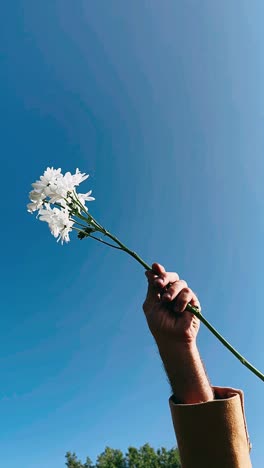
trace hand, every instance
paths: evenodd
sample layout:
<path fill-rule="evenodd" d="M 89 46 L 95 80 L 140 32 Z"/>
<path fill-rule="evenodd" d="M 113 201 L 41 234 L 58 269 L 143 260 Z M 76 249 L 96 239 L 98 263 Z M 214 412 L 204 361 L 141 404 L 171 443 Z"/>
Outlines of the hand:
<path fill-rule="evenodd" d="M 152 271 L 147 271 L 146 274 L 149 285 L 146 299 L 143 305 L 143 309 L 145 313 L 149 327 L 158 345 L 160 344 L 179 343 L 190 344 L 195 342 L 200 323 L 199 319 L 191 313 L 185 310 L 188 303 L 196 307 L 200 308 L 200 304 L 194 292 L 190 289 L 185 281 L 180 279 L 178 274 L 173 272 L 166 272 L 163 266 L 155 262 L 152 266 Z M 170 285 L 168 289 L 165 288 Z"/>
<path fill-rule="evenodd" d="M 188 404 L 210 401 L 214 399 L 214 394 L 207 377 L 196 345 L 196 338 L 199 328 L 200 322 L 198 318 L 190 312 L 185 310 L 188 303 L 196 307 L 200 308 L 199 302 L 196 296 L 184 280 L 180 280 L 177 273 L 170 273 L 165 271 L 164 267 L 159 264 L 153 263 L 151 271 L 146 272 L 149 284 L 147 295 L 143 307 L 149 327 L 155 339 L 175 398 L 179 403 Z"/>

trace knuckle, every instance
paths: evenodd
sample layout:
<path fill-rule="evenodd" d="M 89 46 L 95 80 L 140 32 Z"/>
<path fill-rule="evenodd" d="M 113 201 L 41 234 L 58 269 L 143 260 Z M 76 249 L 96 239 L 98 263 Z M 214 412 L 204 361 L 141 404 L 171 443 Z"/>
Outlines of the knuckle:
<path fill-rule="evenodd" d="M 179 281 L 184 288 L 185 289 L 189 289 L 188 286 L 187 282 L 184 280 L 183 279 L 179 280 Z"/>
<path fill-rule="evenodd" d="M 192 296 L 192 290 L 188 287 L 184 287 L 186 288 L 183 288 L 179 295 L 179 300 L 185 301 L 186 300 L 190 300 Z"/>

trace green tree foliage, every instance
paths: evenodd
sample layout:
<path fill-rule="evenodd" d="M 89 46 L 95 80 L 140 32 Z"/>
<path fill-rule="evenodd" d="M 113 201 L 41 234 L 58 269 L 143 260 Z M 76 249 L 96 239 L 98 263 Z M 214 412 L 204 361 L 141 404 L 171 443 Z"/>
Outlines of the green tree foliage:
<path fill-rule="evenodd" d="M 86 461 L 83 465 L 81 461 L 77 459 L 77 457 L 75 453 L 67 452 L 65 457 L 66 459 L 66 463 L 65 463 L 67 468 L 94 468 L 94 466 L 92 463 L 92 462 L 88 456 L 86 460 Z"/>
<path fill-rule="evenodd" d="M 122 452 L 119 450 L 106 447 L 105 451 L 100 455 L 98 456 L 96 464 L 96 468 L 126 468 L 126 462 Z"/>
<path fill-rule="evenodd" d="M 69 468 L 181 468 L 179 453 L 178 448 L 173 448 L 169 450 L 163 447 L 157 450 L 153 449 L 148 443 L 138 449 L 134 447 L 129 447 L 126 454 L 124 454 L 119 450 L 106 447 L 103 453 L 98 456 L 94 466 L 88 456 L 84 465 L 77 457 L 75 453 L 67 452 L 66 457 L 66 467 Z"/>
<path fill-rule="evenodd" d="M 146 445 L 142 446 L 139 450 L 133 447 L 129 447 L 126 455 L 127 467 L 130 468 L 144 468 L 148 466 L 150 466 L 154 468 L 159 468 L 159 457 L 157 453 L 149 444 L 144 444 Z"/>
<path fill-rule="evenodd" d="M 170 450 L 166 450 L 166 448 L 162 447 L 162 448 L 157 450 L 157 453 L 159 457 L 159 467 L 168 468 L 179 468 L 181 467 L 180 460 L 179 452 L 177 448 L 172 449 Z"/>

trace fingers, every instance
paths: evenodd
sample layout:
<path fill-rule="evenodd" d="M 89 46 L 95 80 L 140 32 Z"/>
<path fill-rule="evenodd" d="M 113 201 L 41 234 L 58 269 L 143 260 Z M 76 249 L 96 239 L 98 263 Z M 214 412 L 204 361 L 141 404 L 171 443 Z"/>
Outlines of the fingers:
<path fill-rule="evenodd" d="M 169 302 L 173 303 L 173 310 L 176 312 L 183 312 L 186 308 L 188 303 L 196 307 L 200 308 L 200 304 L 198 299 L 194 292 L 189 287 L 185 280 L 180 280 L 178 274 L 174 272 L 167 272 L 163 266 L 155 262 L 152 266 L 152 270 L 145 273 L 149 283 L 147 296 L 147 300 L 152 299 L 156 300 L 161 297 L 163 301 L 169 303 Z M 162 293 L 167 285 L 168 287 L 162 295 Z"/>
<path fill-rule="evenodd" d="M 155 263 L 152 264 L 152 271 L 156 273 L 154 274 L 161 275 L 163 274 L 166 273 L 165 269 L 162 265 L 155 262 Z"/>
<path fill-rule="evenodd" d="M 188 303 L 196 307 L 200 308 L 200 304 L 198 299 L 194 292 L 189 288 L 185 280 L 179 279 L 179 275 L 176 273 L 172 273 L 166 272 L 163 266 L 156 263 L 152 265 L 152 270 L 160 276 L 153 275 L 155 274 L 151 272 L 147 276 L 149 277 L 149 281 L 153 283 L 156 287 L 159 286 L 163 288 L 169 285 L 168 289 L 163 293 L 162 298 L 163 302 L 173 302 L 174 300 L 173 309 L 177 312 L 183 312 L 186 308 Z"/>
<path fill-rule="evenodd" d="M 177 273 L 173 272 L 165 272 L 162 276 L 158 276 L 151 272 L 146 272 L 146 275 L 148 279 L 150 285 L 155 288 L 162 288 L 166 287 L 169 283 L 174 283 L 174 282 L 179 280 L 179 277 Z"/>
<path fill-rule="evenodd" d="M 184 289 L 188 290 L 188 286 L 185 280 L 179 280 L 170 285 L 170 286 L 164 293 L 162 297 L 162 299 L 166 302 L 170 302 L 174 300 Z"/>
<path fill-rule="evenodd" d="M 200 309 L 200 304 L 198 299 L 194 293 L 190 288 L 186 287 L 181 290 L 181 291 L 176 298 L 173 308 L 176 312 L 184 312 L 188 304 L 189 303 L 194 306 Z"/>
<path fill-rule="evenodd" d="M 153 263 L 151 271 L 146 271 L 145 274 L 148 280 L 149 285 L 147 295 L 147 299 L 157 299 L 162 289 L 166 287 L 169 283 L 173 283 L 179 280 L 179 275 L 174 272 L 166 272 L 165 268 L 161 265 L 157 263 Z"/>
<path fill-rule="evenodd" d="M 179 276 L 177 273 L 173 272 L 166 272 L 165 268 L 161 265 L 155 262 L 152 266 L 152 270 L 146 272 L 146 275 L 149 281 L 149 283 L 156 287 L 160 287 L 159 286 L 163 288 L 169 284 L 179 280 Z"/>

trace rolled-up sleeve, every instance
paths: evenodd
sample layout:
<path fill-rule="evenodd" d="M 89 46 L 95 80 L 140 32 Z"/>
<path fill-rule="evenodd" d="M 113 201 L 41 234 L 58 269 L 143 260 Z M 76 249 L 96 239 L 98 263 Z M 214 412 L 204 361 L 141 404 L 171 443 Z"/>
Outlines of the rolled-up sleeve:
<path fill-rule="evenodd" d="M 213 387 L 215 395 L 215 399 L 211 402 L 192 404 L 177 404 L 172 396 L 169 401 L 176 436 L 180 453 L 182 466 L 184 468 L 251 468 L 251 463 L 249 454 L 251 446 L 249 440 L 245 417 L 243 392 L 235 389 L 218 387 Z"/>

